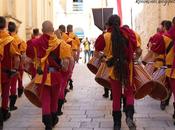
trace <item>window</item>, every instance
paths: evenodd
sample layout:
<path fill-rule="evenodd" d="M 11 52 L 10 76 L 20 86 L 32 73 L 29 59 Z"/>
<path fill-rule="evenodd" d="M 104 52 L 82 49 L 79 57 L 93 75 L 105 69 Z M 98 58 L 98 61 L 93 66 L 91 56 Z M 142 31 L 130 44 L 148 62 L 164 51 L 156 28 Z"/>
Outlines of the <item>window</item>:
<path fill-rule="evenodd" d="M 83 0 L 73 0 L 73 2 L 81 2 L 82 4 Z"/>
<path fill-rule="evenodd" d="M 83 0 L 73 0 L 73 11 L 76 11 L 74 12 L 79 11 L 83 11 Z"/>

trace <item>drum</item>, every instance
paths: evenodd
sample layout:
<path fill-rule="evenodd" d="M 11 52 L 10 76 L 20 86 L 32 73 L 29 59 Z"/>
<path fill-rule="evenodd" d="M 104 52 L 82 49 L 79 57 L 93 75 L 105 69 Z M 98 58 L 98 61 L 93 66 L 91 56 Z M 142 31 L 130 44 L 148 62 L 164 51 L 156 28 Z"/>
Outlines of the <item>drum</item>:
<path fill-rule="evenodd" d="M 153 86 L 152 87 L 153 82 L 152 78 L 148 72 L 144 70 L 144 68 L 139 64 L 135 64 L 134 67 L 134 86 L 133 84 L 134 89 L 135 99 L 139 99 L 144 98 L 144 97 L 152 92 Z"/>
<path fill-rule="evenodd" d="M 149 50 L 142 60 L 142 62 L 145 66 L 148 62 L 154 62 L 155 58 L 157 55 L 157 54 L 150 50 Z"/>
<path fill-rule="evenodd" d="M 107 66 L 107 64 L 102 62 L 99 68 L 97 73 L 96 74 L 95 81 L 101 85 L 106 88 L 111 89 L 111 87 L 109 79 L 109 70 L 110 70 Z"/>
<path fill-rule="evenodd" d="M 99 66 L 100 67 L 102 55 L 101 53 L 98 54 L 93 56 L 92 58 L 87 64 L 88 69 L 94 74 L 96 74 L 98 70 Z"/>
<path fill-rule="evenodd" d="M 39 99 L 39 96 L 37 90 L 37 86 L 34 82 L 34 79 L 25 87 L 24 92 L 25 95 L 31 103 L 38 107 L 41 107 L 41 103 Z"/>
<path fill-rule="evenodd" d="M 167 99 L 170 92 L 170 91 L 167 81 L 166 83 L 166 78 L 165 71 L 166 67 L 161 67 L 161 68 L 154 72 L 153 75 L 154 84 L 154 88 L 150 94 L 148 95 L 151 97 L 157 100 L 163 101 Z"/>
<path fill-rule="evenodd" d="M 32 68 L 34 68 L 34 65 L 32 61 L 29 57 L 26 57 L 23 65 L 24 67 L 24 71 L 29 74 L 31 75 L 32 74 L 31 70 L 32 72 Z"/>
<path fill-rule="evenodd" d="M 152 76 L 153 73 L 155 69 L 154 64 L 154 62 L 149 62 L 145 65 L 144 69 Z"/>

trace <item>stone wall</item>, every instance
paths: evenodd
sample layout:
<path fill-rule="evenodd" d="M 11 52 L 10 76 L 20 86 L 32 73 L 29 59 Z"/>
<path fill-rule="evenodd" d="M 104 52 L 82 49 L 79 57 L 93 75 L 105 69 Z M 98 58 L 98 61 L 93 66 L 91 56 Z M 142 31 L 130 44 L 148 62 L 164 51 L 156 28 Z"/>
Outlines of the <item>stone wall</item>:
<path fill-rule="evenodd" d="M 135 30 L 141 35 L 142 43 L 143 46 L 142 47 L 144 51 L 143 51 L 144 53 L 142 54 L 145 54 L 147 50 L 146 47 L 146 46 L 151 35 L 153 35 L 156 31 L 157 28 L 161 22 L 161 21 L 166 19 L 168 20 L 172 20 L 172 19 L 175 15 L 175 4 L 171 3 L 171 4 L 165 6 L 161 4 L 155 3 L 157 4 L 146 4 L 144 5 L 142 10 L 135 18 Z"/>
<path fill-rule="evenodd" d="M 22 22 L 21 23 L 18 30 L 18 34 L 24 39 L 29 39 L 32 32 L 32 29 L 37 27 L 37 28 L 41 29 L 42 22 L 45 20 L 49 20 L 53 21 L 53 0 L 0 0 L 0 16 L 9 16 L 9 15 L 18 20 Z"/>

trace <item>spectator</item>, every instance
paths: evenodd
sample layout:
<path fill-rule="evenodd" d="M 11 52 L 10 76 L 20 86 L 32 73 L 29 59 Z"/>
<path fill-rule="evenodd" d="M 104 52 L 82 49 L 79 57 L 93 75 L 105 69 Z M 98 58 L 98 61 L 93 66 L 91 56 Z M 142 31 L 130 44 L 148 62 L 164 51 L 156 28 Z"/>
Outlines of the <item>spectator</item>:
<path fill-rule="evenodd" d="M 84 43 L 83 42 L 84 48 L 84 63 L 86 63 L 86 58 L 88 55 L 88 62 L 90 59 L 90 41 L 89 43 L 87 36 L 86 39 Z"/>
<path fill-rule="evenodd" d="M 90 57 L 93 57 L 94 49 L 95 51 L 94 44 L 94 40 L 91 40 L 90 47 Z"/>

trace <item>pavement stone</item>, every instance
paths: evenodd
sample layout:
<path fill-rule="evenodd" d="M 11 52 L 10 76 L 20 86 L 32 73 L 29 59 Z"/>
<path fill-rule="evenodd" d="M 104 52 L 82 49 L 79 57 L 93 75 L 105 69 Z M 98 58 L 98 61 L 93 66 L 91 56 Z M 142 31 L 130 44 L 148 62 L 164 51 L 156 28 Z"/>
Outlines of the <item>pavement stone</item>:
<path fill-rule="evenodd" d="M 94 81 L 95 76 L 87 68 L 85 64 L 76 64 L 75 69 L 73 75 L 73 79 L 74 89 L 68 93 L 66 98 L 68 102 L 64 104 L 63 109 L 63 115 L 59 117 L 59 123 L 52 130 L 113 130 L 112 107 L 112 103 L 110 99 L 106 99 L 102 97 L 103 92 L 103 88 Z M 137 126 L 137 130 L 175 130 L 175 126 L 173 124 L 172 118 L 173 108 L 172 103 L 172 99 L 170 100 L 170 104 L 165 111 L 161 111 L 159 107 L 160 107 L 160 102 L 153 99 L 148 96 L 140 100 L 135 100 L 135 112 L 134 119 Z M 12 116 L 9 120 L 4 123 L 4 130 L 44 130 L 44 126 L 41 120 L 41 109 L 36 107 L 29 102 L 27 98 L 23 95 L 21 99 L 20 97 L 17 101 L 18 110 L 11 112 Z M 121 130 L 129 130 L 125 122 L 125 116 L 123 112 L 122 119 L 122 126 Z M 24 78 L 24 87 L 28 84 L 30 80 L 29 78 L 25 73 Z"/>

